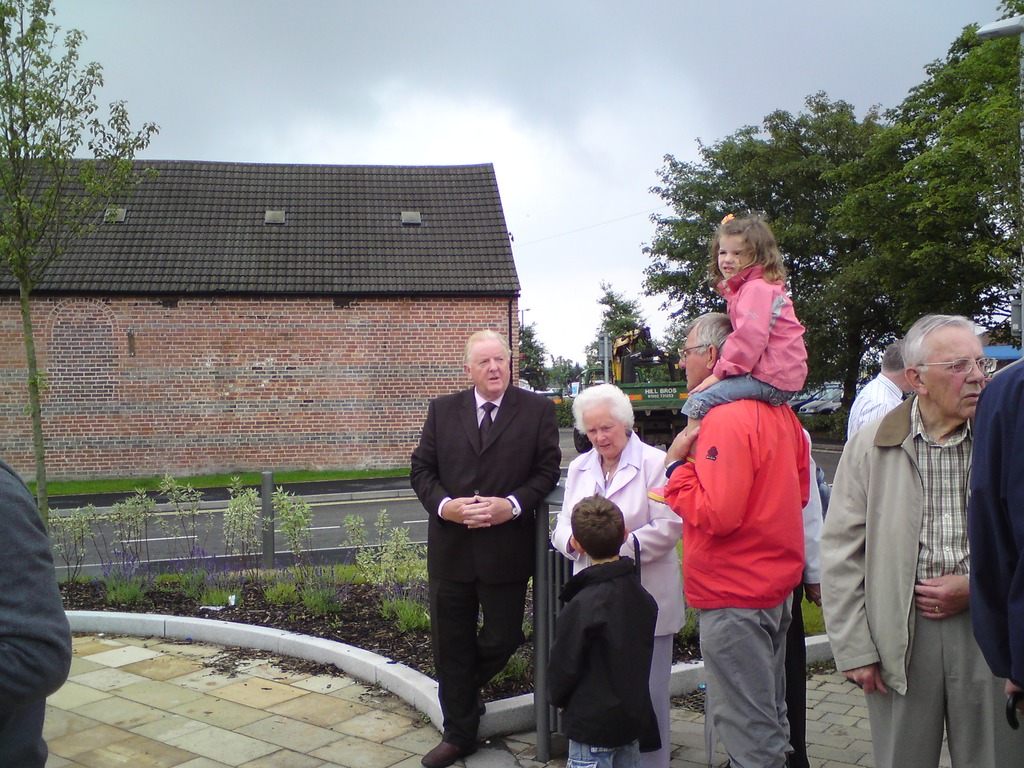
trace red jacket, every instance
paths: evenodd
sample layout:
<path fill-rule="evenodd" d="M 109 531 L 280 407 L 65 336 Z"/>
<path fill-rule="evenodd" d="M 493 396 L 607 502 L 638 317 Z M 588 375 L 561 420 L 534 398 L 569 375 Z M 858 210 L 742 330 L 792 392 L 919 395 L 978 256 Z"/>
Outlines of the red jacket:
<path fill-rule="evenodd" d="M 731 608 L 771 608 L 784 601 L 801 581 L 804 562 L 803 506 L 807 503 L 810 484 L 808 447 L 800 424 L 788 405 L 775 406 L 756 400 L 742 400 L 712 408 L 703 420 L 691 461 L 684 462 L 674 470 L 665 491 L 666 502 L 683 520 L 683 569 L 684 591 L 688 605 L 700 609 Z"/>
<path fill-rule="evenodd" d="M 797 318 L 791 301 L 786 293 L 784 285 L 765 282 L 761 265 L 752 265 L 730 280 L 720 283 L 718 288 L 726 300 L 733 331 L 723 345 L 721 356 L 712 373 L 720 379 L 745 374 L 784 391 L 797 392 L 803 388 L 807 374 L 806 351 L 803 339 L 804 328 Z"/>

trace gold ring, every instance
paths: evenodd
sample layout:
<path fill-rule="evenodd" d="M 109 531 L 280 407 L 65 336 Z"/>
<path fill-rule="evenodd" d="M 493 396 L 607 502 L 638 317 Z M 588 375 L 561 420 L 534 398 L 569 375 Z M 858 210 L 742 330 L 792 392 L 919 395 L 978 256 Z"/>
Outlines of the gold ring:
<path fill-rule="evenodd" d="M 937 604 L 934 608 L 934 613 L 938 614 L 939 613 L 941 612 L 940 608 Z"/>

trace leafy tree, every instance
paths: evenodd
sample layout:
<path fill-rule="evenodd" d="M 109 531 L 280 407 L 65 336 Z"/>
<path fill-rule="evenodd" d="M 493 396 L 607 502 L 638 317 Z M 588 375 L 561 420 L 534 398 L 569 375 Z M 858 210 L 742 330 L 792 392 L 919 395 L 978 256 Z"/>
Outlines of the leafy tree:
<path fill-rule="evenodd" d="M 889 309 L 898 328 L 906 328 L 924 313 L 937 311 L 964 314 L 991 325 L 1008 316 L 1007 290 L 1020 266 L 1019 129 L 1021 116 L 1017 93 L 1019 52 L 1016 40 L 978 41 L 973 27 L 968 27 L 952 44 L 945 60 L 928 65 L 926 81 L 912 89 L 901 105 L 887 113 L 891 126 L 877 137 L 860 163 L 840 175 L 851 191 L 835 209 L 835 222 L 852 236 L 871 245 L 874 273 L 881 278 L 880 290 L 893 296 Z"/>
<path fill-rule="evenodd" d="M 100 114 L 94 91 L 103 85 L 101 65 L 94 63 L 80 65 L 79 48 L 85 36 L 79 30 L 71 30 L 59 41 L 60 28 L 52 23 L 52 0 L 0 0 L 0 246 L 0 250 L 18 285 L 28 374 L 29 403 L 36 468 L 37 499 L 44 521 L 49 518 L 41 398 L 45 375 L 38 369 L 29 296 L 70 245 L 98 217 L 112 199 L 123 198 L 139 179 L 130 162 L 149 142 L 157 127 L 150 123 L 132 132 L 124 102 L 113 102 L 105 119 Z M 88 161 L 73 158 L 85 143 L 93 158 Z"/>
<path fill-rule="evenodd" d="M 537 337 L 535 323 L 520 326 L 519 345 L 519 374 L 535 389 L 545 389 L 545 372 L 544 361 L 547 356 L 547 350 Z"/>
<path fill-rule="evenodd" d="M 603 360 L 600 350 L 600 335 L 607 333 L 612 340 L 625 333 L 647 325 L 647 321 L 637 299 L 628 299 L 620 292 L 615 291 L 610 284 L 603 282 L 599 284 L 603 294 L 598 303 L 603 306 L 601 322 L 597 330 L 595 340 L 586 347 L 587 365 L 590 367 L 601 364 Z"/>
<path fill-rule="evenodd" d="M 551 366 L 547 374 L 549 386 L 554 389 L 560 389 L 564 395 L 569 393 L 569 383 L 579 380 L 584 370 L 583 366 L 573 361 L 563 357 L 553 357 Z"/>

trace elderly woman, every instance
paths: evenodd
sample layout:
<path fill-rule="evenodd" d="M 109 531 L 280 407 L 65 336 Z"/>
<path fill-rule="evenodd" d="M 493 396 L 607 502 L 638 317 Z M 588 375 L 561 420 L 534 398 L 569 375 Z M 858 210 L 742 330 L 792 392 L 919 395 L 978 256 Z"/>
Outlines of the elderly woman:
<path fill-rule="evenodd" d="M 680 563 L 677 550 L 682 528 L 681 520 L 669 507 L 648 497 L 648 491 L 665 483 L 665 452 L 642 442 L 633 431 L 633 411 L 628 397 L 615 385 L 605 384 L 586 389 L 572 402 L 576 428 L 591 439 L 593 448 L 573 461 L 569 467 L 563 505 L 551 537 L 552 545 L 574 562 L 574 573 L 590 565 L 588 558 L 570 547 L 572 508 L 583 498 L 597 494 L 615 502 L 622 512 L 629 534 L 619 554 L 635 558 L 635 546 L 639 545 L 642 584 L 657 601 L 659 610 L 650 678 L 650 694 L 658 720 L 662 749 L 642 756 L 643 768 L 665 767 L 669 766 L 669 679 L 671 667 L 673 638 L 685 622 Z"/>

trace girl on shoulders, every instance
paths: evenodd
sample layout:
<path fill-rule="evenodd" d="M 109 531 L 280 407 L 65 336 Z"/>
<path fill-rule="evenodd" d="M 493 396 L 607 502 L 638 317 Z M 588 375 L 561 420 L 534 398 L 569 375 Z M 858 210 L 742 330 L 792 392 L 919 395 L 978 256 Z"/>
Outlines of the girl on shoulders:
<path fill-rule="evenodd" d="M 682 410 L 689 417 L 688 430 L 697 427 L 708 410 L 718 405 L 743 399 L 758 399 L 780 406 L 802 389 L 807 375 L 806 354 L 803 338 L 804 328 L 797 318 L 784 284 L 786 272 L 774 234 L 764 220 L 754 215 L 736 219 L 731 213 L 723 219 L 711 244 L 710 283 L 724 296 L 733 330 L 724 344 L 712 375 L 692 390 Z"/>

